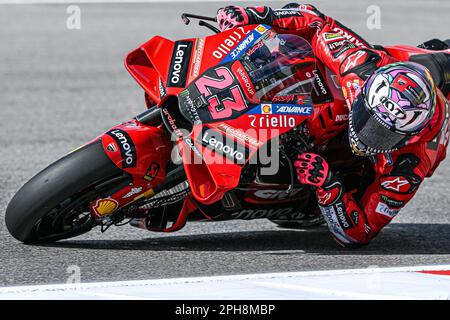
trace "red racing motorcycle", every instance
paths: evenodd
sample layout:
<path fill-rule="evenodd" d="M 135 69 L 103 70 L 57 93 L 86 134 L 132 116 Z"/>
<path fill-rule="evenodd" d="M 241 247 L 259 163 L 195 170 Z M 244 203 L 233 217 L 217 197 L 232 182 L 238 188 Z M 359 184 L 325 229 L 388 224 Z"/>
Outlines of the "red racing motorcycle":
<path fill-rule="evenodd" d="M 220 221 L 232 219 L 269 219 L 283 227 L 307 227 L 323 223 L 310 187 L 299 184 L 294 174 L 293 161 L 298 154 L 307 151 L 325 153 L 342 177 L 355 181 L 355 168 L 361 167 L 361 158 L 344 156 L 338 147 L 340 136 L 346 138 L 348 111 L 336 76 L 315 58 L 311 47 L 306 40 L 294 35 L 279 35 L 267 25 L 252 25 L 221 32 L 205 21 L 215 19 L 185 14 L 183 18 L 187 24 L 190 18 L 199 18 L 201 23 L 218 34 L 173 42 L 157 35 L 127 55 L 125 67 L 144 90 L 147 110 L 130 120 L 116 126 L 52 164 L 28 181 L 13 197 L 6 210 L 6 227 L 15 238 L 26 243 L 50 242 L 73 237 L 87 232 L 99 225 L 102 232 L 114 225 L 130 224 L 150 231 L 171 232 L 179 230 L 189 221 Z M 445 84 L 444 76 L 435 61 L 441 52 L 417 47 L 397 46 L 381 48 L 400 60 L 409 60 L 414 57 L 429 68 L 436 77 L 436 83 Z"/>

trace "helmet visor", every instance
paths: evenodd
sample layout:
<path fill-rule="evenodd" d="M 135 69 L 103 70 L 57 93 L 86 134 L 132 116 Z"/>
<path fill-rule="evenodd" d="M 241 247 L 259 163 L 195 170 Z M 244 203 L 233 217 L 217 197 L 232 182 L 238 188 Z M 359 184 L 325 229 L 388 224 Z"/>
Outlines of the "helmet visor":
<path fill-rule="evenodd" d="M 378 119 L 376 115 L 372 115 L 366 107 L 365 104 L 365 100 L 362 93 L 354 101 L 350 115 L 350 120 L 349 124 L 350 136 L 358 146 L 358 149 L 368 154 L 374 154 L 390 152 L 400 147 L 404 146 L 410 137 L 390 130 L 390 129 L 383 125 L 382 120 Z"/>

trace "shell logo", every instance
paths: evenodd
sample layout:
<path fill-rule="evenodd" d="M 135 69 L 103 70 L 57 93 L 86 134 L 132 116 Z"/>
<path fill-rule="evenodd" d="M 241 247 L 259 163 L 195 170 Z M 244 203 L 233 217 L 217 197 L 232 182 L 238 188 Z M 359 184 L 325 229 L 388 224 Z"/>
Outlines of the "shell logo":
<path fill-rule="evenodd" d="M 260 25 L 257 27 L 256 26 L 256 31 L 260 32 L 258 33 L 263 33 L 267 30 L 264 26 Z"/>
<path fill-rule="evenodd" d="M 105 199 L 98 199 L 94 206 L 93 207 L 94 212 L 98 215 L 101 216 L 107 215 L 113 212 L 117 209 L 119 205 L 117 201 L 113 199 L 109 198 Z"/>
<path fill-rule="evenodd" d="M 269 104 L 263 104 L 261 107 L 262 114 L 271 114 L 272 112 L 272 106 Z"/>

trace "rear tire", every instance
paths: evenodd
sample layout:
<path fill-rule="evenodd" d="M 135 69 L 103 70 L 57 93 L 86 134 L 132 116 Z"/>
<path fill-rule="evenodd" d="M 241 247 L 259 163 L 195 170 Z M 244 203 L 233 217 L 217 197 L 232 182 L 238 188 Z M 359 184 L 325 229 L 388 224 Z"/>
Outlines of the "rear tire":
<path fill-rule="evenodd" d="M 14 238 L 25 243 L 44 243 L 73 237 L 89 231 L 96 224 L 89 213 L 89 203 L 105 193 L 105 188 L 98 189 L 99 185 L 105 186 L 105 182 L 124 175 L 123 171 L 113 164 L 104 152 L 100 139 L 79 149 L 67 155 L 43 170 L 26 183 L 14 196 L 8 205 L 5 216 L 7 229 Z"/>

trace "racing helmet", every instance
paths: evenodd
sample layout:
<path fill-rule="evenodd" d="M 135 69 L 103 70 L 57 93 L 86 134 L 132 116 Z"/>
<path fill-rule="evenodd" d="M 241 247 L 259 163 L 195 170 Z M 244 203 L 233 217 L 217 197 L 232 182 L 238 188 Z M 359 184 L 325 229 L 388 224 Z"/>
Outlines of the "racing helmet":
<path fill-rule="evenodd" d="M 415 141 L 423 129 L 427 127 L 434 114 L 436 102 L 436 89 L 430 72 L 424 66 L 411 62 L 403 62 L 390 64 L 380 68 L 367 80 L 353 103 L 349 117 L 349 141 L 354 155 L 366 156 L 391 152 Z"/>

